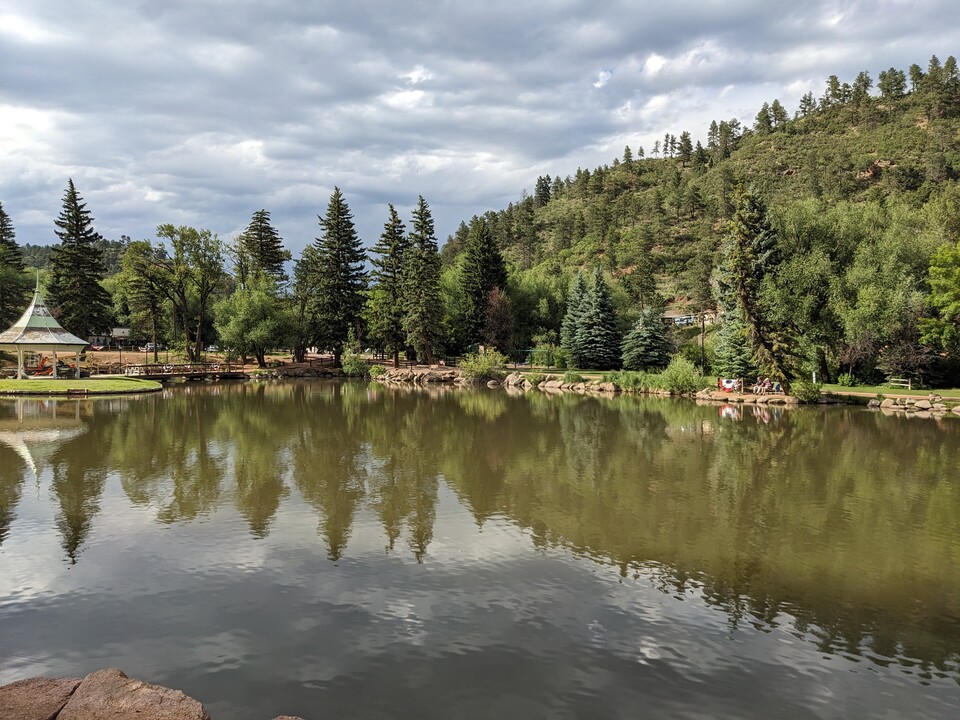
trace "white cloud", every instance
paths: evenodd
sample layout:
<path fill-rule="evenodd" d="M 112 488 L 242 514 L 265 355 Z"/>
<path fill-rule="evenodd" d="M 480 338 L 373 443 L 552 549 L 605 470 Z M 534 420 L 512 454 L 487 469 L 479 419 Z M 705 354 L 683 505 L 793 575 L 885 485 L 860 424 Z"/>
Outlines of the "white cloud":
<path fill-rule="evenodd" d="M 597 80 L 593 84 L 594 87 L 599 89 L 605 87 L 613 76 L 612 70 L 601 70 L 597 76 Z"/>

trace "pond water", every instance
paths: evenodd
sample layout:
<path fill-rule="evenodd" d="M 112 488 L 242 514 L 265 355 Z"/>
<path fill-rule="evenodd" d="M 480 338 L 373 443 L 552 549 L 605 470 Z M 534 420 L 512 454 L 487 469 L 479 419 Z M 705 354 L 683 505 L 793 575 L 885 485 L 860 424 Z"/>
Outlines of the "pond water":
<path fill-rule="evenodd" d="M 261 720 L 286 712 L 311 718 L 467 718 L 958 717 L 960 701 L 960 421 L 891 418 L 859 408 L 722 408 L 658 399 L 509 395 L 503 391 L 411 392 L 350 383 L 280 382 L 175 387 L 153 396 L 86 400 L 0 400 L 0 684 L 35 675 L 77 676 L 115 665 L 135 677 L 181 689 L 203 702 L 216 720 Z"/>

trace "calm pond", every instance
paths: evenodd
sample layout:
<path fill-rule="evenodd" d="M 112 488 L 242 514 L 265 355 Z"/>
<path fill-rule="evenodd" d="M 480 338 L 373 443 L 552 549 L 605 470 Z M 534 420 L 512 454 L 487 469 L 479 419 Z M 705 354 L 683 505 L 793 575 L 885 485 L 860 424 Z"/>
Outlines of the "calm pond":
<path fill-rule="evenodd" d="M 93 400 L 0 400 L 0 684 L 35 675 L 77 676 L 108 665 L 197 697 L 217 720 L 262 720 L 283 713 L 319 718 L 634 718 L 639 717 L 946 718 L 960 715 L 960 421 L 891 418 L 859 408 L 736 409 L 657 399 L 509 395 L 503 391 L 414 392 L 320 381 L 179 386 L 155 395 Z"/>

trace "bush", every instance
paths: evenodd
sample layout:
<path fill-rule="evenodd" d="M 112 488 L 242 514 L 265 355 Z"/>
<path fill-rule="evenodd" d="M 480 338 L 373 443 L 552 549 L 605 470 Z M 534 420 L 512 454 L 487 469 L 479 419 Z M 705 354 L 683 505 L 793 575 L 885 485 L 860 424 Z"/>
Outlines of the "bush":
<path fill-rule="evenodd" d="M 546 374 L 539 372 L 533 372 L 525 375 L 525 380 L 529 381 L 533 386 L 537 386 L 546 379 Z"/>
<path fill-rule="evenodd" d="M 568 370 L 564 373 L 563 378 L 563 383 L 568 384 L 575 384 L 580 383 L 584 381 L 583 377 L 577 372 Z"/>
<path fill-rule="evenodd" d="M 478 381 L 495 379 L 500 380 L 504 375 L 503 371 L 509 360 L 506 356 L 495 350 L 487 350 L 482 353 L 472 353 L 464 356 L 459 363 L 461 369 L 467 378 Z"/>
<path fill-rule="evenodd" d="M 341 362 L 341 370 L 343 375 L 349 377 L 366 377 L 369 373 L 369 369 L 365 358 L 361 355 L 351 351 L 346 351 L 342 357 Z"/>
<path fill-rule="evenodd" d="M 814 403 L 820 398 L 822 386 L 822 383 L 814 383 L 809 379 L 801 378 L 794 381 L 790 389 L 792 395 L 796 397 L 800 402 L 807 403 Z"/>
<path fill-rule="evenodd" d="M 858 383 L 856 379 L 852 374 L 848 373 L 841 373 L 837 379 L 837 384 L 841 386 L 848 387 L 855 387 Z"/>
<path fill-rule="evenodd" d="M 693 362 L 680 355 L 676 355 L 665 370 L 659 375 L 658 382 L 662 389 L 677 393 L 688 393 L 695 392 L 707 386 L 705 379 Z"/>
<path fill-rule="evenodd" d="M 554 366 L 558 369 L 565 369 L 569 367 L 569 356 L 566 350 L 561 347 L 556 347 L 553 354 L 553 358 Z"/>
<path fill-rule="evenodd" d="M 387 372 L 387 368 L 382 365 L 377 364 L 369 367 L 368 371 L 371 378 L 377 378 L 383 375 Z"/>

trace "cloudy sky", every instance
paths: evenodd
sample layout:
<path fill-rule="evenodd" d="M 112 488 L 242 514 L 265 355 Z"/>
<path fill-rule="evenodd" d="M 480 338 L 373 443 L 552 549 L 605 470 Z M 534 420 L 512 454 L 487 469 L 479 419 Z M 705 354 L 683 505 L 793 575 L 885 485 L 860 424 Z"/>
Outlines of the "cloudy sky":
<path fill-rule="evenodd" d="M 50 243 L 67 178 L 73 178 L 104 237 L 151 238 L 159 222 L 206 227 L 228 238 L 244 227 L 254 211 L 266 207 L 288 246 L 297 251 L 312 240 L 334 184 L 343 189 L 365 243 L 371 244 L 386 220 L 386 203 L 394 202 L 407 218 L 420 193 L 431 203 L 441 241 L 471 215 L 506 206 L 544 174 L 563 175 L 611 161 L 627 146 L 651 149 L 654 139 L 687 130 L 703 141 L 709 120 L 736 117 L 750 125 L 761 103 L 778 97 L 792 113 L 806 90 L 820 94 L 830 73 L 849 81 L 863 68 L 872 73 L 960 53 L 960 7 L 955 0 L 782 1 L 498 0 L 362 0 L 326 2 L 231 0 L 0 0 L 0 202 L 11 217 L 20 243 Z"/>

